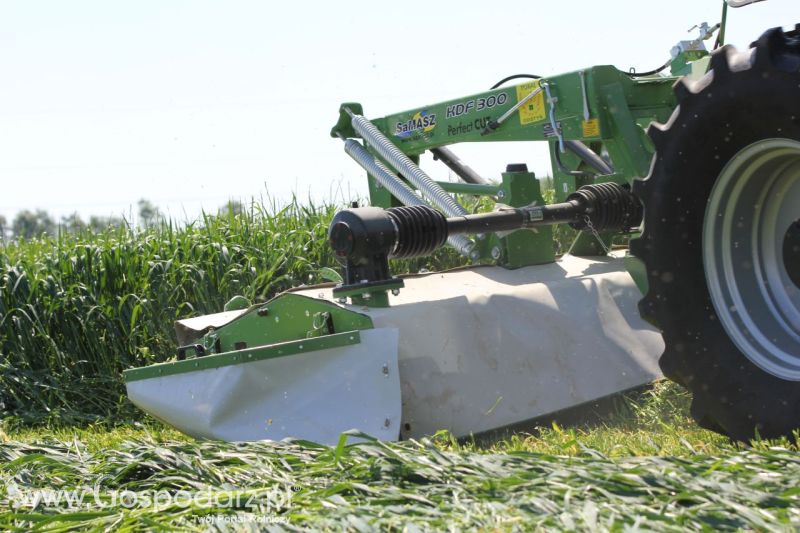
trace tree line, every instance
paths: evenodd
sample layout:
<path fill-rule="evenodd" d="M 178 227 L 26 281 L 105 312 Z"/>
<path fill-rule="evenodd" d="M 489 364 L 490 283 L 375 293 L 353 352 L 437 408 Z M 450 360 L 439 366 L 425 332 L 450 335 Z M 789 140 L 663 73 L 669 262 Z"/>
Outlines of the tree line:
<path fill-rule="evenodd" d="M 122 216 L 102 216 L 92 215 L 88 219 L 84 219 L 76 212 L 56 220 L 50 213 L 43 209 L 25 209 L 19 212 L 10 223 L 5 216 L 0 214 L 0 236 L 3 240 L 12 239 L 28 239 L 47 235 L 54 236 L 64 233 L 80 233 L 85 231 L 100 232 L 125 226 L 129 224 Z M 142 198 L 138 203 L 139 222 L 142 226 L 147 227 L 159 222 L 163 217 L 157 207 L 148 200 Z"/>
<path fill-rule="evenodd" d="M 63 233 L 70 233 L 74 234 L 88 231 L 96 233 L 131 225 L 129 221 L 120 216 L 101 216 L 91 215 L 88 219 L 84 219 L 76 212 L 56 220 L 50 213 L 42 209 L 29 210 L 25 209 L 18 213 L 10 223 L 6 217 L 0 214 L 0 242 L 22 238 L 27 239 L 48 235 L 53 236 Z M 137 204 L 138 210 L 138 225 L 146 229 L 162 222 L 165 218 L 157 206 L 147 199 L 140 199 Z M 240 201 L 231 201 L 219 208 L 219 216 L 239 215 L 244 209 L 244 204 Z"/>

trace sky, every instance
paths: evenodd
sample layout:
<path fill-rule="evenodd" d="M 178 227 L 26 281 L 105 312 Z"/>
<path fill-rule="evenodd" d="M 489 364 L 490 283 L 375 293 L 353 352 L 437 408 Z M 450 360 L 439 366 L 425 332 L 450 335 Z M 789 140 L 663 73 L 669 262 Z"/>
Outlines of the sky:
<path fill-rule="evenodd" d="M 649 71 L 667 61 L 672 45 L 697 36 L 688 29 L 701 22 L 718 23 L 721 10 L 720 0 L 691 0 L 427 1 L 380 2 L 149 0 L 123 1 L 72 1 L 0 0 L 0 214 L 11 220 L 19 210 L 42 208 L 59 218 L 77 211 L 82 217 L 120 215 L 135 219 L 136 201 L 145 197 L 176 220 L 192 220 L 203 211 L 214 212 L 230 199 L 286 202 L 294 193 L 302 200 L 346 201 L 367 194 L 365 173 L 342 151 L 342 142 L 328 137 L 342 101 L 359 101 L 371 118 L 483 91 L 508 74 L 529 73 L 547 76 L 599 64 Z M 507 162 L 524 162 L 540 176 L 550 173 L 545 144 L 538 143 L 476 143 L 452 148 L 460 157 L 487 178 L 498 178 Z M 800 0 L 771 0 L 729 11 L 726 41 L 744 48 L 767 28 L 800 22 Z M 422 167 L 436 179 L 448 179 L 448 170 L 440 163 L 423 156 Z"/>

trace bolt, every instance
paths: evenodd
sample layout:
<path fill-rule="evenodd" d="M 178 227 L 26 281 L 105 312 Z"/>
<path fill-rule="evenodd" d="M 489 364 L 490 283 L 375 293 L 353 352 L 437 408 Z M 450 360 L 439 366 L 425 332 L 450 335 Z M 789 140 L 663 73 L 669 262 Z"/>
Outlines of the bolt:
<path fill-rule="evenodd" d="M 395 288 L 391 290 L 392 295 L 397 296 L 399 295 L 400 291 L 400 289 L 399 288 Z"/>
<path fill-rule="evenodd" d="M 388 364 L 384 364 L 382 368 L 382 371 L 384 375 L 388 377 L 389 373 L 389 369 Z"/>
<path fill-rule="evenodd" d="M 505 196 L 505 191 L 503 190 L 499 190 L 496 195 L 497 199 L 503 199 Z"/>
<path fill-rule="evenodd" d="M 491 255 L 493 259 L 497 260 L 499 259 L 501 255 L 501 251 L 499 247 L 495 246 L 496 247 L 493 247 L 491 251 Z"/>
<path fill-rule="evenodd" d="M 389 418 L 386 418 L 384 422 L 384 427 L 386 428 L 390 427 L 391 422 Z"/>

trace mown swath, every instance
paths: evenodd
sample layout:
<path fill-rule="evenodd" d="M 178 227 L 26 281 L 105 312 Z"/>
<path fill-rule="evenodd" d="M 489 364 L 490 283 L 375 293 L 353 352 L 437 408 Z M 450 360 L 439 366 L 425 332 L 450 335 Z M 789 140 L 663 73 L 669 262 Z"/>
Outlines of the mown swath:
<path fill-rule="evenodd" d="M 650 530 L 722 529 L 793 530 L 800 526 L 799 458 L 795 451 L 778 447 L 744 450 L 717 457 L 696 454 L 681 458 L 667 457 L 604 458 L 598 452 L 571 457 L 528 452 L 501 453 L 457 452 L 443 450 L 430 440 L 389 444 L 367 441 L 336 448 L 310 447 L 298 442 L 232 444 L 226 443 L 132 440 L 112 449 L 90 451 L 83 445 L 6 443 L 0 450 L 0 475 L 6 487 L 12 481 L 25 490 L 98 486 L 103 497 L 81 509 L 39 506 L 35 509 L 14 508 L 7 491 L 0 490 L 0 527 L 11 530 L 120 527 L 136 528 L 184 526 L 202 528 L 190 519 L 201 514 L 246 513 L 248 509 L 212 509 L 200 502 L 189 508 L 174 505 L 165 509 L 110 507 L 112 491 L 128 490 L 138 494 L 156 490 L 210 491 L 212 497 L 248 496 L 266 506 L 268 490 L 278 486 L 292 486 L 291 502 L 273 512 L 288 519 L 287 529 L 350 527 L 354 530 L 405 527 L 416 524 L 419 528 L 460 528 L 620 530 L 630 526 Z"/>

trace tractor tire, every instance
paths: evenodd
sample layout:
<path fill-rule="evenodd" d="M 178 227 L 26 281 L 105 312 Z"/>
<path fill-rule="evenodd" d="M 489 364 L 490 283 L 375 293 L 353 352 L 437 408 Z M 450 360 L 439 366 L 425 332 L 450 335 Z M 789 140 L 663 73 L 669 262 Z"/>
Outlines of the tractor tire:
<path fill-rule="evenodd" d="M 659 362 L 664 375 L 692 392 L 691 414 L 701 426 L 743 442 L 759 436 L 763 438 L 790 437 L 800 425 L 800 24 L 786 34 L 779 28 L 767 31 L 745 52 L 726 46 L 712 53 L 710 70 L 700 81 L 679 80 L 674 87 L 679 104 L 667 124 L 654 124 L 647 130 L 656 150 L 649 177 L 634 182 L 633 192 L 642 200 L 645 209 L 643 235 L 631 243 L 631 252 L 645 263 L 649 288 L 639 305 L 641 315 L 662 330 L 666 348 Z"/>

